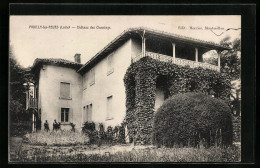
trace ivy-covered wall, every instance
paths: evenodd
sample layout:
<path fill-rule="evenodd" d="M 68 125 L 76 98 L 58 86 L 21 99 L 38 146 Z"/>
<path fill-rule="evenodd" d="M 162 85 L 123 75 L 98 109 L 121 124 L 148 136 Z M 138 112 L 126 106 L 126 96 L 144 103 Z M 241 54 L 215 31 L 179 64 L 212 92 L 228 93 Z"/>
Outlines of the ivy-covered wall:
<path fill-rule="evenodd" d="M 145 57 L 130 65 L 125 75 L 124 80 L 126 91 L 126 120 L 130 138 L 136 143 L 147 144 L 151 144 L 154 112 L 156 93 L 156 87 L 158 87 L 158 81 L 159 77 L 163 77 L 163 87 L 168 91 L 170 96 L 180 93 L 185 93 L 190 91 L 213 95 L 217 98 L 223 99 L 229 104 L 230 91 L 231 87 L 230 78 L 216 71 L 199 68 L 193 68 L 185 67 L 170 63 L 162 62 L 156 60 L 148 57 Z"/>

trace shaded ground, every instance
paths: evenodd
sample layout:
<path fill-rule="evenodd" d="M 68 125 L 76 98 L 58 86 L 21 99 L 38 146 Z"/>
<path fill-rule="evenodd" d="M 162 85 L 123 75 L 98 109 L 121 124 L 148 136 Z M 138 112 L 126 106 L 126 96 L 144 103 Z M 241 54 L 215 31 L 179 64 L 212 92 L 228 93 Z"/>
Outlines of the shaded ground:
<path fill-rule="evenodd" d="M 23 142 L 23 138 L 21 137 L 10 137 L 10 144 L 9 148 L 10 156 L 11 158 L 19 154 L 21 150 Z"/>

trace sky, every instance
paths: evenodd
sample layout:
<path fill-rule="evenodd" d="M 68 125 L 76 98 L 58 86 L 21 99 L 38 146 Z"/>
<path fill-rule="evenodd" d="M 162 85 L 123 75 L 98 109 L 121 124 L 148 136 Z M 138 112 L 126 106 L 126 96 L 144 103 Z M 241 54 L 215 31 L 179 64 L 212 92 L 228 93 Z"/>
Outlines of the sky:
<path fill-rule="evenodd" d="M 23 67 L 31 66 L 36 58 L 61 58 L 74 61 L 74 56 L 77 52 L 81 54 L 81 63 L 85 63 L 116 37 L 126 29 L 136 27 L 146 27 L 167 32 L 218 43 L 226 36 L 230 36 L 231 39 L 240 38 L 241 30 L 233 30 L 225 31 L 229 28 L 241 28 L 241 16 L 237 15 L 215 15 L 200 16 L 196 15 L 190 16 L 157 15 L 153 16 L 123 15 L 112 16 L 114 15 L 98 16 L 91 15 L 79 16 L 14 16 L 14 15 L 10 17 L 10 45 L 17 60 Z M 206 30 L 204 26 L 211 27 L 220 28 L 220 30 Z M 88 27 L 88 29 L 77 29 L 77 26 L 81 26 Z M 61 26 L 70 26 L 70 29 L 61 29 Z M 47 29 L 42 28 L 40 29 L 34 28 L 38 26 L 47 27 Z M 109 27 L 109 29 L 98 29 L 98 27 Z M 50 29 L 49 26 L 56 27 L 59 29 Z M 193 29 L 199 27 L 202 29 Z M 94 29 L 90 29 L 91 25 Z"/>

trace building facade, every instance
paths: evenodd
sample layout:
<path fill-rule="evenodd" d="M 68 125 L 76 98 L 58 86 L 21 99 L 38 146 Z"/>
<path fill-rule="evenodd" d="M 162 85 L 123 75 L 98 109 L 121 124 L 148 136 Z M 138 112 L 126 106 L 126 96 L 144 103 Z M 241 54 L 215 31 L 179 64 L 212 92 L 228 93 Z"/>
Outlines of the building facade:
<path fill-rule="evenodd" d="M 83 65 L 80 61 L 80 54 L 75 54 L 75 62 L 68 61 L 63 59 L 36 59 L 32 68 L 36 80 L 35 85 L 35 99 L 37 99 L 37 111 L 38 120 L 42 120 L 42 127 L 46 119 L 51 126 L 54 120 L 61 123 L 61 127 L 65 129 L 70 129 L 69 123 L 75 123 L 77 130 L 81 128 L 84 122 L 89 121 L 97 123 L 103 123 L 105 127 L 120 125 L 125 118 L 126 112 L 126 96 L 124 83 L 123 79 L 129 66 L 134 63 L 145 57 L 149 57 L 161 61 L 188 67 L 193 68 L 200 67 L 220 72 L 220 56 L 218 56 L 218 65 L 213 65 L 203 62 L 203 54 L 211 50 L 216 50 L 218 53 L 229 48 L 213 43 L 185 37 L 141 27 L 129 29 L 123 32 L 98 53 Z M 156 88 L 155 110 L 161 106 L 167 96 L 161 88 Z"/>

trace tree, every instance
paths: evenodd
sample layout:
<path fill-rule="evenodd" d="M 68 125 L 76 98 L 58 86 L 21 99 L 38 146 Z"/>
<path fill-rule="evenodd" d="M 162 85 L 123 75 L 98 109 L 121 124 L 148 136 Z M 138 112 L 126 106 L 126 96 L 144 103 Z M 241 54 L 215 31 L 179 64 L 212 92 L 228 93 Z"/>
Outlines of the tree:
<path fill-rule="evenodd" d="M 233 113 L 238 116 L 240 115 L 240 102 L 241 102 L 240 98 L 241 86 L 240 82 L 241 62 L 241 39 L 239 38 L 234 39 L 236 40 L 231 41 L 231 37 L 227 36 L 220 41 L 220 44 L 224 46 L 229 47 L 232 49 L 230 50 L 226 50 L 219 53 L 221 58 L 221 73 L 225 74 L 231 78 L 232 88 L 231 92 L 232 92 L 231 96 L 231 100 L 232 104 L 231 106 Z M 216 58 L 216 56 L 214 52 L 210 51 L 212 53 L 208 53 L 212 56 L 210 57 L 205 59 L 205 62 L 211 63 L 212 64 L 217 65 L 217 59 L 214 59 L 214 54 Z"/>
<path fill-rule="evenodd" d="M 26 115 L 25 107 L 26 105 L 25 93 L 26 89 L 23 85 L 24 83 L 28 82 L 26 78 L 25 77 L 26 72 L 24 68 L 17 62 L 14 55 L 12 46 L 10 47 L 9 56 L 9 82 L 9 109 L 11 120 L 12 121 L 16 122 L 26 117 L 23 116 Z"/>
<path fill-rule="evenodd" d="M 221 61 L 221 71 L 222 73 L 226 73 L 231 76 L 231 80 L 235 80 L 240 78 L 241 66 L 241 60 L 240 56 L 241 50 L 241 40 L 238 38 L 237 37 L 234 41 L 230 41 L 230 37 L 227 37 L 220 41 L 220 44 L 229 47 L 233 49 L 229 50 L 226 50 L 220 53 Z"/>
<path fill-rule="evenodd" d="M 231 76 L 232 83 L 232 93 L 231 95 L 232 107 L 231 107 L 234 114 L 234 115 L 239 116 L 240 114 L 240 107 L 241 99 L 240 101 L 241 86 L 240 82 L 241 64 L 241 42 L 240 38 L 236 38 L 235 40 L 231 41 L 230 42 L 230 37 L 226 37 L 220 41 L 220 44 L 232 48 L 232 49 L 227 51 L 227 50 L 220 53 L 221 59 L 221 72 Z"/>

